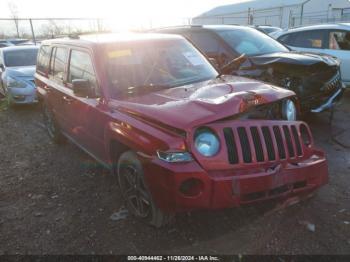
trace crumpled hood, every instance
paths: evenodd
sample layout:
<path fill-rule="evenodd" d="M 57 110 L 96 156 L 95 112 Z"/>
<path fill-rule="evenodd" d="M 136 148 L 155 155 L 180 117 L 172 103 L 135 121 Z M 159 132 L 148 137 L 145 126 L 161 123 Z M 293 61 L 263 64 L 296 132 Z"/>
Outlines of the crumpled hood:
<path fill-rule="evenodd" d="M 23 67 L 7 67 L 6 70 L 6 74 L 10 76 L 19 77 L 34 77 L 34 75 L 36 68 L 35 66 L 27 66 Z"/>
<path fill-rule="evenodd" d="M 322 63 L 329 66 L 335 66 L 335 60 L 331 57 L 327 55 L 314 54 L 301 52 L 279 52 L 275 53 L 249 57 L 249 60 L 254 64 L 258 66 L 266 65 L 274 63 L 282 63 L 308 66 L 317 64 Z"/>
<path fill-rule="evenodd" d="M 174 88 L 154 92 L 144 95 L 130 98 L 126 100 L 111 100 L 110 105 L 120 111 L 138 116 L 145 120 L 161 123 L 173 127 L 184 130 L 188 130 L 196 126 L 208 123 L 243 112 L 246 108 L 247 104 L 253 105 L 267 103 L 295 95 L 292 91 L 280 88 L 254 80 L 235 76 L 223 76 L 222 78 Z"/>

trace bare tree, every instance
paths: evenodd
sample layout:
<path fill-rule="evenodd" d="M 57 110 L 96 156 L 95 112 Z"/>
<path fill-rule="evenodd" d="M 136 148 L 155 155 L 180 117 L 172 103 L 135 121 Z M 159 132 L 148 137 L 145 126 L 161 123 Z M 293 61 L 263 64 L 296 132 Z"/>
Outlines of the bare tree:
<path fill-rule="evenodd" d="M 9 2 L 8 5 L 11 15 L 11 18 L 13 18 L 16 28 L 17 35 L 18 39 L 20 37 L 19 30 L 19 26 L 18 13 L 18 9 L 17 5 L 13 2 Z"/>
<path fill-rule="evenodd" d="M 55 21 L 53 20 L 49 20 L 48 23 L 42 25 L 41 27 L 42 35 L 46 37 L 53 38 L 62 35 L 64 32 L 64 28 L 61 26 L 57 25 Z"/>

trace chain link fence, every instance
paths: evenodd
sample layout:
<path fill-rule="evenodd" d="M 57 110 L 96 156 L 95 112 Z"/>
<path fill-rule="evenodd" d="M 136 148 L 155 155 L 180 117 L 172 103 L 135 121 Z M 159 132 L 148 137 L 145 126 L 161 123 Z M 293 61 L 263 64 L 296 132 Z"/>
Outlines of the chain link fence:
<path fill-rule="evenodd" d="M 130 29 L 133 31 L 144 31 L 152 28 L 176 25 L 186 25 L 191 24 L 191 18 L 181 18 L 164 21 L 153 19 L 147 19 L 142 21 L 125 23 L 122 21 L 117 21 L 113 19 L 93 18 L 15 18 L 0 18 L 0 39 L 19 38 L 33 39 L 33 41 L 51 38 L 55 38 L 68 35 L 89 33 L 110 32 L 120 31 Z"/>

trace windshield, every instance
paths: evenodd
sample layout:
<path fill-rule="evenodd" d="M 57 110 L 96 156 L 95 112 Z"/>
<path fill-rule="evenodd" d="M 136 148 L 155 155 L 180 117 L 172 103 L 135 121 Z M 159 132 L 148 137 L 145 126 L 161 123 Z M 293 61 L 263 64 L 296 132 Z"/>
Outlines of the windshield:
<path fill-rule="evenodd" d="M 241 54 L 245 54 L 249 56 L 252 56 L 265 54 L 279 52 L 288 52 L 289 50 L 284 46 L 277 41 L 273 39 L 265 34 L 254 29 L 248 28 L 241 29 L 225 30 L 216 32 L 238 53 Z"/>
<path fill-rule="evenodd" d="M 32 66 L 36 65 L 37 55 L 38 49 L 22 49 L 20 50 L 11 50 L 4 52 L 4 60 L 5 64 L 7 67 L 28 66 Z"/>
<path fill-rule="evenodd" d="M 105 52 L 107 63 L 107 72 L 111 87 L 112 96 L 128 95 L 128 96 L 147 93 L 157 90 L 194 83 L 211 79 L 217 76 L 217 72 L 200 52 L 184 39 L 173 39 L 171 40 L 157 40 L 144 42 L 124 43 L 119 43 L 107 46 Z"/>

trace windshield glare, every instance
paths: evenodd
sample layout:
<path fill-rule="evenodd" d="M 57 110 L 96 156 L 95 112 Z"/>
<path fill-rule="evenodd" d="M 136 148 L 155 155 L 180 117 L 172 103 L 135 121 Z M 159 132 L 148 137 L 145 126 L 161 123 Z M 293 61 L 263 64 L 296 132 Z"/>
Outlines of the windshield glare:
<path fill-rule="evenodd" d="M 288 49 L 278 42 L 265 34 L 254 29 L 248 28 L 238 29 L 218 31 L 218 33 L 237 53 L 241 54 L 245 54 L 249 56 L 259 55 L 277 52 L 288 52 Z"/>
<path fill-rule="evenodd" d="M 127 43 L 120 43 L 108 46 L 105 51 L 107 62 L 107 72 L 111 87 L 112 96 L 117 97 L 121 95 L 134 95 L 148 93 L 156 90 L 174 87 L 212 79 L 217 76 L 217 72 L 201 53 L 196 50 L 193 46 L 183 39 L 159 40 L 145 42 Z"/>
<path fill-rule="evenodd" d="M 9 67 L 28 66 L 32 66 L 36 65 L 37 55 L 38 49 L 23 49 L 21 50 L 12 50 L 4 52 L 4 61 L 6 66 Z"/>

